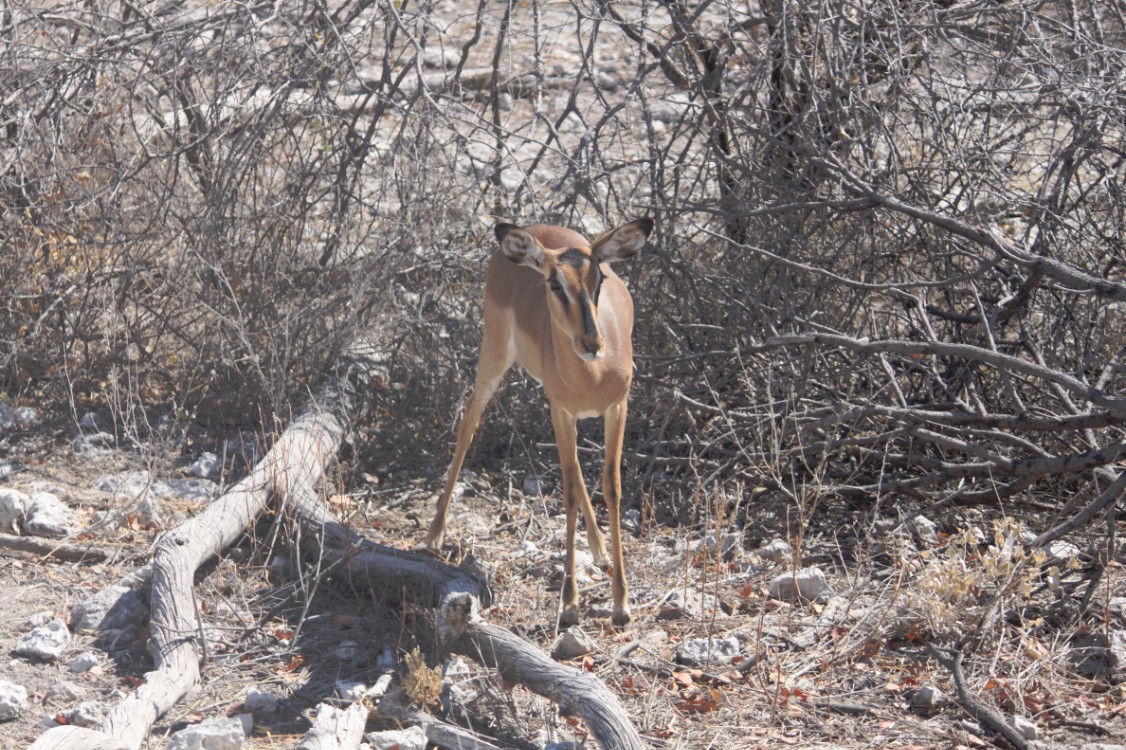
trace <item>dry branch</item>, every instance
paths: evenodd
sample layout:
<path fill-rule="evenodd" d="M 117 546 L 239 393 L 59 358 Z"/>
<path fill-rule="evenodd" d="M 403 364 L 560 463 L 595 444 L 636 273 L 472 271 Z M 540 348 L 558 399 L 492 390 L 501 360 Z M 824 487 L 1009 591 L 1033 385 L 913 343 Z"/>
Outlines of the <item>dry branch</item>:
<path fill-rule="evenodd" d="M 497 670 L 506 682 L 523 685 L 534 692 L 557 702 L 562 713 L 581 717 L 604 750 L 639 750 L 645 746 L 632 724 L 624 707 L 614 694 L 594 676 L 554 661 L 532 644 L 504 629 L 487 623 L 480 617 L 478 604 L 470 595 L 453 593 L 442 605 L 439 622 L 439 638 L 446 648 Z"/>
<path fill-rule="evenodd" d="M 155 721 L 177 703 L 200 681 L 201 632 L 193 584 L 198 567 L 237 540 L 267 506 L 271 496 L 285 497 L 316 484 L 334 456 L 382 365 L 372 345 L 363 341 L 348 351 L 336 373 L 248 476 L 198 514 L 166 535 L 158 544 L 153 563 L 151 633 L 155 669 L 146 674 L 144 684 L 112 708 L 101 728 L 101 739 L 115 738 L 133 750 L 140 747 Z M 70 747 L 80 750 L 96 746 L 71 743 Z M 53 729 L 40 738 L 45 742 Z"/>
<path fill-rule="evenodd" d="M 942 665 L 950 671 L 960 703 L 969 714 L 1001 735 L 1018 750 L 1028 750 L 1030 743 L 1018 732 L 995 710 L 981 701 L 969 688 L 962 667 L 962 653 L 949 653 L 944 649 L 928 644 L 931 653 Z"/>
<path fill-rule="evenodd" d="M 829 345 L 865 354 L 894 353 L 909 355 L 954 357 L 990 365 L 1000 370 L 1018 373 L 1057 385 L 1118 417 L 1126 417 L 1126 398 L 1111 396 L 1069 374 L 1013 356 L 967 344 L 934 341 L 930 342 L 899 340 L 868 341 L 842 335 L 823 333 L 806 333 L 772 337 L 759 346 L 751 347 L 747 351 L 760 351 L 789 346 Z"/>
<path fill-rule="evenodd" d="M 0 549 L 5 549 L 32 553 L 55 558 L 60 560 L 85 563 L 93 563 L 104 562 L 111 559 L 111 554 L 104 550 L 96 547 L 86 547 L 42 540 L 28 537 L 5 534 L 0 534 Z"/>

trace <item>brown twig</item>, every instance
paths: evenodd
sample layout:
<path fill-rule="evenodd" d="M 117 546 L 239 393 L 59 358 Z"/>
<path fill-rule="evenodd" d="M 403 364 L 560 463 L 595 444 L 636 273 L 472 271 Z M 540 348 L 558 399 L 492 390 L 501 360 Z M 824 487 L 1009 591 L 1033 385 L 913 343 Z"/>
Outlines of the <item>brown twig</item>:
<path fill-rule="evenodd" d="M 1027 740 L 1008 723 L 1001 714 L 983 702 L 969 690 L 962 667 L 963 653 L 959 651 L 951 655 L 946 650 L 929 643 L 928 648 L 937 661 L 951 673 L 960 704 L 973 717 L 1002 735 L 1018 750 L 1029 750 L 1030 746 Z"/>

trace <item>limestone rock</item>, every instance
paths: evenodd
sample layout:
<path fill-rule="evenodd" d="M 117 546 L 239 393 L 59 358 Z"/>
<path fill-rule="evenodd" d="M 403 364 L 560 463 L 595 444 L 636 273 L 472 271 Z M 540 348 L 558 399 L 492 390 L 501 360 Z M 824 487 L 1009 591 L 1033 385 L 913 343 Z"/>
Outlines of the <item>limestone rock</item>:
<path fill-rule="evenodd" d="M 38 627 L 18 638 L 14 651 L 15 655 L 37 660 L 50 661 L 56 660 L 69 645 L 71 634 L 64 622 L 59 619 L 55 619 L 45 625 Z"/>

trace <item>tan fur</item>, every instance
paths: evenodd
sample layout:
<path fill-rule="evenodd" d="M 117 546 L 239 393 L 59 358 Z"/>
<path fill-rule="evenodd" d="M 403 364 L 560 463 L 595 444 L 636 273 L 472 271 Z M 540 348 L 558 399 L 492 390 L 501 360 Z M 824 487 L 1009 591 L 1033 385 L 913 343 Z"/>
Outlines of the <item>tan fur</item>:
<path fill-rule="evenodd" d="M 579 621 L 574 564 L 574 541 L 578 509 L 583 511 L 589 545 L 598 565 L 613 569 L 614 624 L 627 624 L 630 614 L 619 523 L 621 453 L 633 367 L 632 346 L 633 304 L 629 292 L 608 263 L 637 254 L 651 230 L 651 222 L 645 218 L 619 227 L 591 243 L 574 231 L 558 226 L 534 225 L 524 229 L 502 224 L 496 229 L 500 246 L 490 259 L 485 281 L 484 330 L 474 390 L 465 402 L 457 434 L 457 445 L 425 546 L 438 552 L 443 544 L 450 499 L 466 453 L 484 409 L 511 365 L 517 363 L 542 384 L 548 399 L 561 462 L 566 513 L 566 560 L 560 619 L 564 625 Z M 577 419 L 603 416 L 606 442 L 603 492 L 609 511 L 612 557 L 608 555 L 583 479 L 577 453 Z M 549 287 L 549 279 L 560 283 L 567 302 Z M 600 275 L 603 279 L 596 306 L 593 301 Z"/>

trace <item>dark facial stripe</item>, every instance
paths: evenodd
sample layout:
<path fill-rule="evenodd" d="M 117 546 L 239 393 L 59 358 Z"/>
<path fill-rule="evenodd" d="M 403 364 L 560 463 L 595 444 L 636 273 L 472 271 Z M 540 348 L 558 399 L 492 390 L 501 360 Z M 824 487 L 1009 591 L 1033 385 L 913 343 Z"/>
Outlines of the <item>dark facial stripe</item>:
<path fill-rule="evenodd" d="M 590 336 L 597 336 L 598 332 L 594 317 L 594 305 L 585 289 L 579 293 L 579 302 L 583 318 L 584 332 Z"/>

